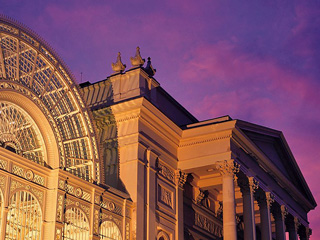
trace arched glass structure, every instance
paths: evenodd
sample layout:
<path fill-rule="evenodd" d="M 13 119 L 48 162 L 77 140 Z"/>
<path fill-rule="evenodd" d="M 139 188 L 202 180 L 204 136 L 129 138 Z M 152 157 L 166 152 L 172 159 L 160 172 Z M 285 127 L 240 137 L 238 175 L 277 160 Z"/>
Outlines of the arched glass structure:
<path fill-rule="evenodd" d="M 89 222 L 86 216 L 83 211 L 82 212 L 79 208 L 73 207 L 68 209 L 67 210 L 65 214 L 65 220 L 63 234 L 63 239 L 70 240 L 89 240 Z"/>
<path fill-rule="evenodd" d="M 1 91 L 12 91 L 26 96 L 39 107 L 50 124 L 55 135 L 60 157 L 59 162 L 60 167 L 86 180 L 100 182 L 99 175 L 98 151 L 93 126 L 87 110 L 81 97 L 76 84 L 65 65 L 55 53 L 43 40 L 30 30 L 19 24 L 0 15 L 0 101 L 1 99 Z M 21 145 L 22 150 L 28 149 L 23 142 L 15 142 L 12 144 L 7 141 L 8 149 L 19 152 L 18 149 Z M 22 156 L 33 159 L 38 153 L 41 155 L 41 151 L 34 150 L 30 156 L 25 152 Z M 36 161 L 41 162 L 41 156 Z M 11 134 L 12 140 L 14 135 Z"/>
<path fill-rule="evenodd" d="M 4 102 L 0 101 L 0 146 L 18 154 L 26 158 L 38 163 L 42 165 L 44 164 L 44 150 L 43 140 L 39 130 L 37 126 L 29 115 L 21 108 L 14 104 L 8 102 Z"/>
<path fill-rule="evenodd" d="M 15 239 L 27 240 L 31 239 L 35 240 L 39 240 L 41 235 L 42 215 L 40 206 L 38 202 L 32 194 L 28 192 L 24 191 L 18 191 L 11 197 L 8 209 L 7 218 L 6 230 L 5 237 L 6 240 L 17 240 Z"/>
<path fill-rule="evenodd" d="M 121 233 L 118 227 L 114 222 L 110 221 L 103 221 L 100 227 L 100 239 L 103 240 L 121 240 Z"/>

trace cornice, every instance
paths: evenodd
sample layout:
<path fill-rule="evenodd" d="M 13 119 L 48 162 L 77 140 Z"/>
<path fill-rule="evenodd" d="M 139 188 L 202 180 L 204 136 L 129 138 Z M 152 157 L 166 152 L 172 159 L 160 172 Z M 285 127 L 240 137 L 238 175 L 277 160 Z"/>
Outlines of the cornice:
<path fill-rule="evenodd" d="M 228 134 L 226 135 L 225 135 L 218 137 L 209 138 L 203 139 L 196 141 L 188 142 L 190 143 L 179 144 L 179 148 L 191 146 L 201 144 L 215 141 L 220 140 L 227 139 L 232 137 L 232 134 Z"/>

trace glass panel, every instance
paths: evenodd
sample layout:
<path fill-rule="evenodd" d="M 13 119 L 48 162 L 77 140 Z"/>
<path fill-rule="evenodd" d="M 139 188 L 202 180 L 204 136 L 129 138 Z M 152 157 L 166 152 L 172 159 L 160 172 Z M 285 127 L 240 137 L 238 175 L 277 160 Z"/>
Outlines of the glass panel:
<path fill-rule="evenodd" d="M 100 239 L 105 240 L 121 240 L 121 234 L 119 229 L 115 223 L 111 221 L 105 221 L 101 224 L 100 229 Z"/>
<path fill-rule="evenodd" d="M 44 158 L 43 141 L 39 130 L 34 122 L 30 116 L 22 109 L 16 105 L 8 102 L 0 102 L 0 146 L 20 155 L 39 164 L 44 165 Z"/>
<path fill-rule="evenodd" d="M 65 221 L 63 235 L 63 239 L 74 240 L 89 240 L 89 225 L 88 220 L 84 213 L 84 212 L 77 208 L 72 208 L 68 209 L 65 214 Z"/>
<path fill-rule="evenodd" d="M 40 239 L 41 231 L 42 217 L 40 205 L 33 195 L 28 192 L 22 191 L 17 192 L 11 197 L 10 202 L 8 209 L 6 229 L 5 238 L 7 240 L 17 240 L 15 239 L 23 240 L 27 240 L 31 239 L 36 240 Z"/>

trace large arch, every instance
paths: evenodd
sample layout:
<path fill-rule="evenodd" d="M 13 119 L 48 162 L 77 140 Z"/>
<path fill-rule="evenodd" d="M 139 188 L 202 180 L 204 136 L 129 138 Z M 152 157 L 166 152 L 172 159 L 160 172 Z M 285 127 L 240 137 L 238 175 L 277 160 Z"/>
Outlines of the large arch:
<path fill-rule="evenodd" d="M 37 35 L 29 29 L 14 21 L 4 16 L 0 15 L 0 102 L 4 101 L 15 104 L 26 112 L 34 121 L 38 126 L 43 136 L 47 159 L 47 164 L 53 168 L 60 167 L 86 180 L 100 182 L 98 149 L 95 137 L 94 128 L 88 111 L 79 93 L 78 87 L 68 69 L 63 62 L 51 48 Z"/>

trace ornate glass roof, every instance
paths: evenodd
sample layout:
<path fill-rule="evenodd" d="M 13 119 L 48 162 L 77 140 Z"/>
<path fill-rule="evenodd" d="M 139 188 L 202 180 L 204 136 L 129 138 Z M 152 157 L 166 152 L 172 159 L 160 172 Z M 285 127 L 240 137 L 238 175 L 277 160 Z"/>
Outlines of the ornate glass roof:
<path fill-rule="evenodd" d="M 78 176 L 87 180 L 94 180 L 99 181 L 99 175 L 98 152 L 93 127 L 87 110 L 80 96 L 77 85 L 75 83 L 72 76 L 62 61 L 44 41 L 29 29 L 3 16 L 0 16 L 0 91 L 4 89 L 11 89 L 25 95 L 35 102 L 46 116 L 52 127 L 59 146 L 60 156 L 60 166 L 70 172 Z M 26 148 L 25 143 L 19 142 L 15 143 L 22 147 Z M 9 103 L 1 103 L 2 106 Z"/>

